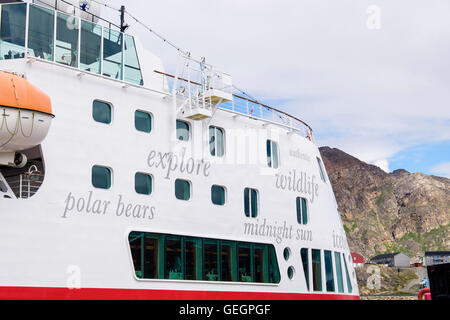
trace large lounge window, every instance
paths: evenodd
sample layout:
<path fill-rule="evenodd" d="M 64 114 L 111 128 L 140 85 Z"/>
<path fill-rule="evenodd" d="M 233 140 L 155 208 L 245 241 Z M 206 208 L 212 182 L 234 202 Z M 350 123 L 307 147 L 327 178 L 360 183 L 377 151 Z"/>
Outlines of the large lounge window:
<path fill-rule="evenodd" d="M 267 156 L 267 162 L 268 166 L 272 168 L 277 169 L 279 165 L 279 160 L 278 145 L 275 141 L 267 140 L 266 144 Z"/>
<path fill-rule="evenodd" d="M 317 249 L 312 249 L 312 268 L 313 286 L 313 290 L 316 291 L 322 291 L 321 261 L 321 251 Z"/>
<path fill-rule="evenodd" d="M 102 30 L 101 26 L 96 25 L 82 20 L 81 23 L 81 35 L 80 58 L 80 69 L 94 73 L 99 74 L 101 73 L 101 42 Z"/>
<path fill-rule="evenodd" d="M 346 255 L 342 254 L 342 261 L 343 259 L 346 274 L 347 282 L 347 288 L 349 293 L 352 293 L 352 288 L 351 281 L 348 270 L 346 260 L 345 261 L 345 256 Z"/>
<path fill-rule="evenodd" d="M 340 254 L 339 252 L 335 252 L 334 255 L 335 265 L 336 273 L 338 288 L 338 292 L 343 293 L 344 291 L 343 280 L 342 267 Z"/>
<path fill-rule="evenodd" d="M 223 129 L 214 126 L 210 126 L 209 129 L 209 138 L 210 154 L 213 156 L 222 157 L 224 154 L 224 133 Z"/>
<path fill-rule="evenodd" d="M 123 59 L 123 34 L 117 31 L 107 28 L 103 28 L 103 75 L 116 79 L 121 80 L 123 79 L 122 69 Z"/>
<path fill-rule="evenodd" d="M 25 45 L 26 23 L 26 12 L 27 4 L 13 4 L 9 5 L 1 5 L 0 28 L 0 60 L 7 59 L 11 59 L 24 58 L 25 54 Z"/>
<path fill-rule="evenodd" d="M 258 214 L 258 192 L 256 189 L 246 188 L 244 190 L 244 212 L 247 217 L 249 217 L 256 218 Z"/>
<path fill-rule="evenodd" d="M 54 12 L 55 11 L 38 6 L 30 5 L 29 10 L 29 22 L 28 45 L 28 52 L 29 56 L 43 59 L 53 61 L 54 45 Z"/>
<path fill-rule="evenodd" d="M 308 249 L 306 248 L 302 248 L 301 251 L 301 256 L 304 273 L 307 287 L 308 290 L 310 290 L 309 281 L 309 262 Z"/>
<path fill-rule="evenodd" d="M 56 34 L 55 59 L 56 62 L 69 66 L 77 68 L 78 66 L 78 44 L 79 22 L 78 18 L 72 17 L 68 15 L 58 12 L 57 15 L 57 30 Z"/>
<path fill-rule="evenodd" d="M 332 252 L 327 250 L 324 251 L 325 265 L 326 285 L 326 290 L 329 292 L 334 292 L 335 290 L 334 280 L 333 269 L 332 256 Z"/>
<path fill-rule="evenodd" d="M 233 282 L 246 282 L 271 283 L 276 284 L 280 282 L 280 274 L 277 259 L 273 245 L 215 239 L 163 234 L 139 232 L 131 232 L 128 237 L 135 275 L 139 279 L 167 279 Z"/>

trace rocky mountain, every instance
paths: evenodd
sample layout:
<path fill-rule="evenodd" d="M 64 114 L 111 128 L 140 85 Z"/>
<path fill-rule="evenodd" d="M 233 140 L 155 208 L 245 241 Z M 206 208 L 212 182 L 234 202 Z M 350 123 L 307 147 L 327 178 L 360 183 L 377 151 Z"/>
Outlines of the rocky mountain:
<path fill-rule="evenodd" d="M 333 187 L 351 250 L 360 253 L 367 259 L 377 254 L 401 251 L 407 254 L 412 258 L 423 256 L 424 251 L 450 250 L 450 179 L 417 173 L 410 173 L 405 170 L 397 170 L 389 174 L 377 167 L 366 163 L 336 148 L 322 147 L 320 151 Z"/>

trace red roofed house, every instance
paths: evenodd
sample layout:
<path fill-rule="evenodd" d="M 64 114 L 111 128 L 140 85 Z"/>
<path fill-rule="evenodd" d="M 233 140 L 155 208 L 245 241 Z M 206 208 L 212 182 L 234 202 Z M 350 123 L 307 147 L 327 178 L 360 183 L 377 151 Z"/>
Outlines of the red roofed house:
<path fill-rule="evenodd" d="M 364 265 L 364 257 L 358 253 L 352 252 L 351 255 L 354 268 L 355 267 L 360 267 Z"/>

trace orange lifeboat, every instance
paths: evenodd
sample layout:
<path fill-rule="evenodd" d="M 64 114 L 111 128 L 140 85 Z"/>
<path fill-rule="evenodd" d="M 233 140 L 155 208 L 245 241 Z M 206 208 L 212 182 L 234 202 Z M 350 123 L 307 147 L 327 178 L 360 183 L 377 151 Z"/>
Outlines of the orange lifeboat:
<path fill-rule="evenodd" d="M 0 153 L 9 153 L 24 150 L 38 145 L 44 140 L 48 133 L 53 117 L 50 97 L 35 87 L 22 77 L 11 73 L 0 71 Z"/>

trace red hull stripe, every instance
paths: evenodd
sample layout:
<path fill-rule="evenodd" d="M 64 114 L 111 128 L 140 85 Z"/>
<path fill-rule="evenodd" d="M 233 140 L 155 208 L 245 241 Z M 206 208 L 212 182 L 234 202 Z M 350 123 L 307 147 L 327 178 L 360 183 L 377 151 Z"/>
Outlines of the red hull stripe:
<path fill-rule="evenodd" d="M 279 293 L 257 292 L 239 292 L 217 291 L 197 291 L 175 290 L 158 290 L 136 289 L 111 289 L 89 288 L 76 289 L 41 287 L 0 287 L 0 299 L 3 300 L 359 300 L 359 296 L 350 295 L 328 294 Z"/>

